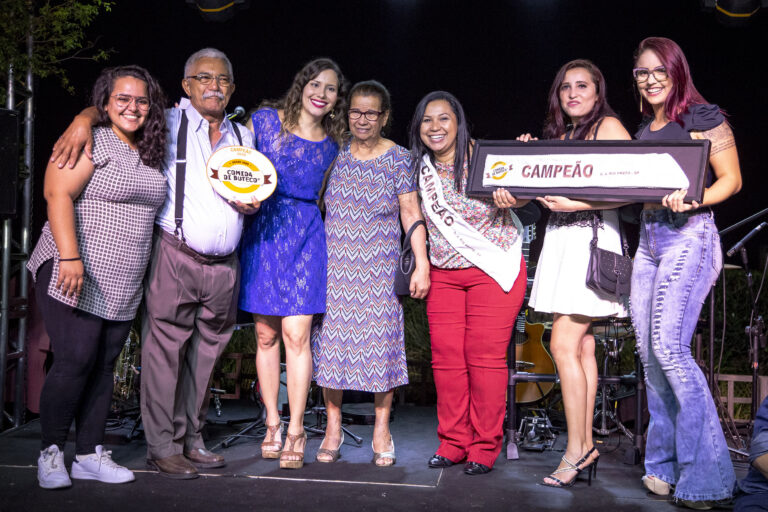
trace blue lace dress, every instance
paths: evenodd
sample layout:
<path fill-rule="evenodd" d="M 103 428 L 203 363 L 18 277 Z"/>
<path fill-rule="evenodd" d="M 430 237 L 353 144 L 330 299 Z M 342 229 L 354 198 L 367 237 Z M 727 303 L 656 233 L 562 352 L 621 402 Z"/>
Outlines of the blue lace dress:
<path fill-rule="evenodd" d="M 326 289 L 326 244 L 323 222 L 316 203 L 325 173 L 338 153 L 338 146 L 330 137 L 318 142 L 308 141 L 290 133 L 280 134 L 281 123 L 275 109 L 262 109 L 253 114 L 252 119 L 257 149 L 268 157 L 275 166 L 278 175 L 276 192 L 262 203 L 260 210 L 245 228 L 240 246 L 241 278 L 239 309 L 264 315 L 288 316 L 321 313 L 325 311 Z"/>

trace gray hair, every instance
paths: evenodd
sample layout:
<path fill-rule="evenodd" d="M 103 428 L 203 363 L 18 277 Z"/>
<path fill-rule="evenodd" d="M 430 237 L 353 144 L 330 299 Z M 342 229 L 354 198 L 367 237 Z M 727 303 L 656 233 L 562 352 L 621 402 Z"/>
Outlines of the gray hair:
<path fill-rule="evenodd" d="M 231 62 L 224 53 L 217 49 L 208 47 L 200 50 L 192 54 L 186 61 L 184 69 L 184 77 L 189 76 L 191 69 L 197 61 L 203 58 L 213 58 L 222 60 L 226 65 L 229 76 L 234 82 L 233 70 Z"/>

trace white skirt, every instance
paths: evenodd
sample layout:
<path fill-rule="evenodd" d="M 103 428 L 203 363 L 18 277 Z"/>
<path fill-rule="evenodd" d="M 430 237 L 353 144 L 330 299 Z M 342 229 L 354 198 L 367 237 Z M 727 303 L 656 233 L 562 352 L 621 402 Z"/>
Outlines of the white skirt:
<path fill-rule="evenodd" d="M 592 317 L 628 317 L 628 308 L 625 301 L 616 302 L 615 297 L 599 294 L 586 287 L 586 277 L 589 260 L 589 247 L 593 235 L 592 227 L 579 225 L 558 226 L 548 223 L 542 249 L 538 261 L 529 301 L 529 306 L 539 312 L 582 315 Z M 598 229 L 598 247 L 618 253 L 622 252 L 620 237 L 618 230 L 618 210 L 602 210 L 604 222 L 602 227 Z"/>

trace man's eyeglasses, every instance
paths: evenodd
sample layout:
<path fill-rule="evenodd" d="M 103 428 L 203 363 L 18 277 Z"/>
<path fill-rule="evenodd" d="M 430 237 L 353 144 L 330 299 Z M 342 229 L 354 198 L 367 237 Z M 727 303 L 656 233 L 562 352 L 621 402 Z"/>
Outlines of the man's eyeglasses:
<path fill-rule="evenodd" d="M 149 99 L 143 96 L 139 97 L 134 96 L 125 94 L 117 94 L 110 97 L 114 98 L 116 106 L 121 109 L 126 109 L 133 101 L 139 110 L 146 111 L 149 109 L 151 104 Z"/>
<path fill-rule="evenodd" d="M 633 75 L 635 79 L 638 83 L 642 83 L 648 80 L 652 73 L 656 81 L 665 81 L 668 77 L 668 72 L 664 66 L 659 66 L 651 70 L 641 67 L 633 69 Z"/>
<path fill-rule="evenodd" d="M 373 122 L 377 121 L 379 117 L 383 112 L 379 111 L 372 110 L 368 110 L 364 112 L 356 109 L 350 109 L 348 115 L 350 120 L 358 120 L 363 115 L 368 121 Z"/>
<path fill-rule="evenodd" d="M 229 87 L 232 83 L 232 79 L 227 75 L 223 75 L 213 76 L 209 74 L 205 73 L 198 73 L 200 74 L 184 77 L 190 79 L 194 79 L 200 82 L 200 84 L 206 86 L 210 84 L 215 79 L 220 87 Z"/>

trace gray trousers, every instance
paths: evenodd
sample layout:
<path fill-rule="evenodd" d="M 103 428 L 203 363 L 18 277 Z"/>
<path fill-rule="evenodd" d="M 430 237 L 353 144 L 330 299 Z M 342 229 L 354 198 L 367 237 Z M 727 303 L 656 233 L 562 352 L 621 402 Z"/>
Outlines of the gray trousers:
<path fill-rule="evenodd" d="M 149 270 L 145 282 L 145 307 L 142 318 L 142 332 L 141 411 L 150 460 L 164 458 L 197 448 L 204 448 L 201 431 L 205 423 L 209 399 L 209 383 L 214 366 L 231 337 L 236 317 L 240 272 L 236 255 L 213 262 L 196 255 L 168 234 L 156 230 Z"/>

